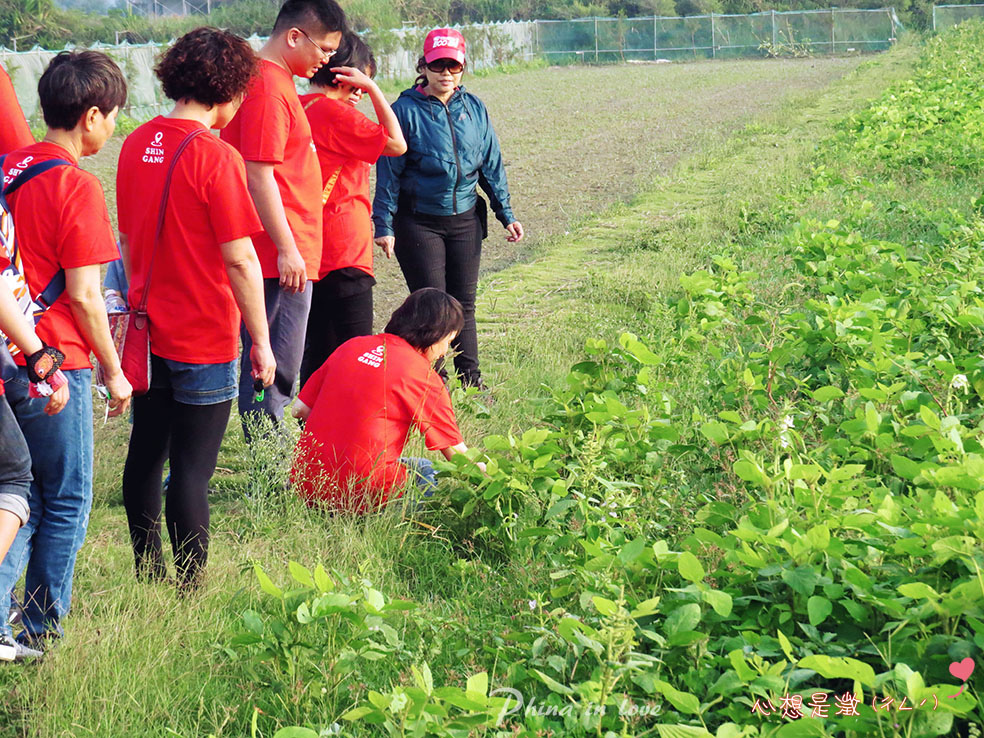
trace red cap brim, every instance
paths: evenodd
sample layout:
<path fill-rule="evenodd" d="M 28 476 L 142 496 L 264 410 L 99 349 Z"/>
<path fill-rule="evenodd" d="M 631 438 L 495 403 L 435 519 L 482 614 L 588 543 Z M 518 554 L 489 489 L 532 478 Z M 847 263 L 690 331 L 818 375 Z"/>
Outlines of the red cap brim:
<path fill-rule="evenodd" d="M 465 55 L 464 51 L 458 48 L 454 48 L 447 46 L 442 46 L 433 49 L 425 54 L 425 62 L 430 63 L 439 59 L 450 59 L 463 64 L 465 61 Z"/>

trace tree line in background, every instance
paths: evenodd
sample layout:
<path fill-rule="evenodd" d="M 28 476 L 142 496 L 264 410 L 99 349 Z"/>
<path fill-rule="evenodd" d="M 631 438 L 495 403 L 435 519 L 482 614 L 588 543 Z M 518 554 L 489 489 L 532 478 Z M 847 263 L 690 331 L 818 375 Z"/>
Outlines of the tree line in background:
<path fill-rule="evenodd" d="M 67 43 L 77 44 L 166 41 L 204 24 L 225 28 L 245 36 L 268 33 L 281 3 L 275 0 L 213 0 L 213 10 L 209 15 L 170 16 L 155 17 L 127 11 L 126 0 L 65 0 L 61 5 L 52 0 L 0 0 L 0 44 L 23 49 L 37 45 L 47 48 L 61 48 Z M 799 10 L 835 7 L 844 8 L 875 8 L 884 6 L 889 0 L 790 0 L 775 2 L 768 0 L 342 0 L 355 29 L 381 32 L 407 24 L 426 26 L 511 20 L 564 19 L 594 16 L 680 16 L 715 13 L 741 14 L 772 10 Z M 893 0 L 900 18 L 909 28 L 924 29 L 931 25 L 933 0 Z M 102 4 L 116 2 L 111 8 Z"/>

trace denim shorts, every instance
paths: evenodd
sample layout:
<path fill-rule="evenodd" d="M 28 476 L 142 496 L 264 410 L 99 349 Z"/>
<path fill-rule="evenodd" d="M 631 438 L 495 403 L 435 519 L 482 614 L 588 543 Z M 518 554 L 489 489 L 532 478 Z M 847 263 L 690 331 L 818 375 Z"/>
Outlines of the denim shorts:
<path fill-rule="evenodd" d="M 187 363 L 163 358 L 151 354 L 151 389 L 170 389 L 176 402 L 191 405 L 209 405 L 218 404 L 235 398 L 238 393 L 238 379 L 237 372 L 239 361 L 235 360 L 226 363 L 208 364 Z"/>

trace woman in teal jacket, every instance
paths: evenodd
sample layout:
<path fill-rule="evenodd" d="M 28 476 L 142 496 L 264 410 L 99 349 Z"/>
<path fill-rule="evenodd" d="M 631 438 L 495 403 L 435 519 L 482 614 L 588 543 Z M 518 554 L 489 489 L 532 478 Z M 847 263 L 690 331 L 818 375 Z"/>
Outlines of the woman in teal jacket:
<path fill-rule="evenodd" d="M 465 325 L 455 342 L 455 367 L 464 385 L 483 387 L 478 361 L 475 304 L 482 240 L 486 234 L 485 202 L 477 196 L 476 185 L 480 185 L 489 198 L 492 211 L 506 229 L 508 242 L 520 242 L 524 234 L 522 225 L 513 216 L 499 144 L 483 102 L 460 86 L 465 64 L 465 40 L 458 31 L 452 29 L 435 29 L 428 34 L 417 68 L 420 75 L 414 88 L 404 91 L 392 107 L 402 127 L 409 148 L 403 156 L 379 160 L 373 214 L 375 241 L 390 258 L 395 251 L 410 292 L 426 287 L 440 288 L 458 299 L 464 309 Z"/>

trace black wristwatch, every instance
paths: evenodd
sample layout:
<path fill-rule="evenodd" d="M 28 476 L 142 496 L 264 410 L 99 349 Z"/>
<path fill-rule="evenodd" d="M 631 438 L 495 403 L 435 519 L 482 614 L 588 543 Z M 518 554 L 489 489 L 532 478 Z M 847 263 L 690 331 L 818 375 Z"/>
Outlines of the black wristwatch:
<path fill-rule="evenodd" d="M 26 357 L 26 364 L 29 380 L 33 383 L 39 383 L 47 380 L 58 371 L 65 359 L 65 354 L 53 347 L 44 345 L 42 349 Z"/>

